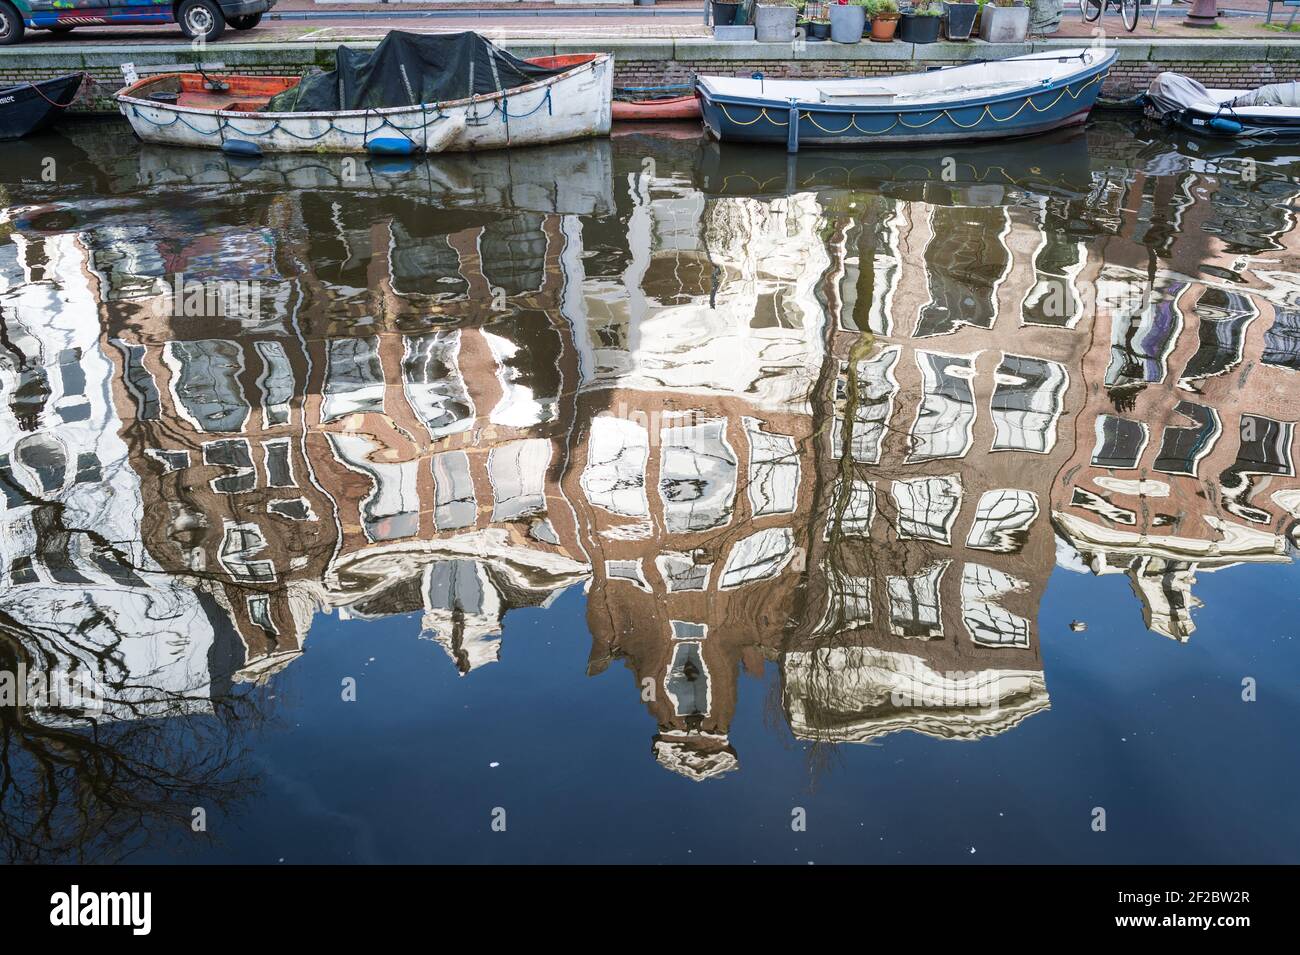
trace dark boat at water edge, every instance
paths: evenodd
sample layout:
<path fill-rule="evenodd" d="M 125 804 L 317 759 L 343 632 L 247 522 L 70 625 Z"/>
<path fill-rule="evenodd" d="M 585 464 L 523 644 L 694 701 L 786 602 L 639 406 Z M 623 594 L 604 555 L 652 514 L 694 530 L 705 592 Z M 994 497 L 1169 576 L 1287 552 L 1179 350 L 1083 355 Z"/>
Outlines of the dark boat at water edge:
<path fill-rule="evenodd" d="M 75 102 L 83 86 L 90 79 L 86 73 L 76 73 L 34 83 L 25 83 L 0 90 L 0 141 L 19 139 L 45 126 L 57 116 L 58 112 L 67 108 Z"/>

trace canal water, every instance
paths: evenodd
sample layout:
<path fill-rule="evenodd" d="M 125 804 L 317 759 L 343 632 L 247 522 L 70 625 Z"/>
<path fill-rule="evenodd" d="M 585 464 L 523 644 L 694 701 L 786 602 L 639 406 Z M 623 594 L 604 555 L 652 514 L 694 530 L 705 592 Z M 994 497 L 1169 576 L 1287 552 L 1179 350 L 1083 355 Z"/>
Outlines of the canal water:
<path fill-rule="evenodd" d="M 689 129 L 617 132 L 611 140 L 484 156 L 397 162 L 309 155 L 255 161 L 138 144 L 121 123 L 90 124 L 4 146 L 0 188 L 0 850 L 3 861 L 362 862 L 1295 862 L 1300 854 L 1294 723 L 1299 694 L 1296 421 L 1300 416 L 1300 184 L 1295 147 L 1247 151 L 1174 139 L 1135 120 L 1100 119 L 1082 131 L 958 151 L 785 154 L 718 147 Z"/>

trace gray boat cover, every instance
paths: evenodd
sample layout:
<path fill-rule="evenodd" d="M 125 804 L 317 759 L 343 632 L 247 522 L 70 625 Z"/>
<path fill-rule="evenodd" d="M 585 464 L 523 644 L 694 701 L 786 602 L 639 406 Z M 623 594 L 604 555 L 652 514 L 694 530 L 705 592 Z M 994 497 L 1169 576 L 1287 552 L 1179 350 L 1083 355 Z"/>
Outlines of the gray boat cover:
<path fill-rule="evenodd" d="M 1233 99 L 1230 104 L 1235 107 L 1270 107 L 1275 106 L 1300 108 L 1300 82 L 1290 82 L 1263 86 Z"/>
<path fill-rule="evenodd" d="M 1161 72 L 1151 83 L 1147 91 L 1148 102 L 1157 115 L 1162 118 L 1171 113 L 1176 113 L 1192 106 L 1209 103 L 1217 105 L 1216 101 L 1203 84 L 1189 77 L 1172 72 Z"/>
<path fill-rule="evenodd" d="M 326 112 L 344 110 L 381 109 L 451 101 L 523 86 L 565 72 L 566 68 L 551 69 L 531 64 L 500 49 L 475 32 L 435 35 L 391 31 L 373 52 L 367 53 L 340 46 L 336 52 L 336 69 L 306 77 L 296 86 L 270 99 L 266 112 Z"/>
<path fill-rule="evenodd" d="M 1300 108 L 1300 82 L 1271 84 L 1238 95 L 1221 103 L 1203 84 L 1189 77 L 1171 72 L 1162 72 L 1151 83 L 1147 92 L 1148 101 L 1159 117 L 1194 106 L 1207 104 L 1231 106 L 1235 108 L 1266 107 L 1278 106 Z"/>

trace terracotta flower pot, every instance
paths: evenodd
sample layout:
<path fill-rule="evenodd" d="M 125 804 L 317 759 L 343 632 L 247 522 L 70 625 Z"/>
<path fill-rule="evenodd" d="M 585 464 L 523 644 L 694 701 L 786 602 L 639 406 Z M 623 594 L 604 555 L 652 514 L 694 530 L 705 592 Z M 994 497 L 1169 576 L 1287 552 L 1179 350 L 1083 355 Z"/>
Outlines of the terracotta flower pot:
<path fill-rule="evenodd" d="M 899 16 L 898 12 L 879 13 L 871 20 L 871 40 L 877 42 L 892 42 L 897 27 Z"/>

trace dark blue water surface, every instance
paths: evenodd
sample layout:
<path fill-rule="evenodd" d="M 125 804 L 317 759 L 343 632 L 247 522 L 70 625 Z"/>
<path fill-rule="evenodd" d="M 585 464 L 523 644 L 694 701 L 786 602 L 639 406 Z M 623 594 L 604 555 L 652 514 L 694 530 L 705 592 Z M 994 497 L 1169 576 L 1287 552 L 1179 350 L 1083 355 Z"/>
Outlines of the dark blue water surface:
<path fill-rule="evenodd" d="M 275 683 L 277 725 L 257 735 L 254 760 L 265 784 L 253 810 L 212 822 L 213 842 L 181 851 L 180 859 L 220 862 L 708 862 L 757 863 L 932 862 L 1284 863 L 1294 860 L 1300 834 L 1293 812 L 1300 784 L 1285 760 L 1300 677 L 1287 601 L 1269 598 L 1295 586 L 1294 567 L 1223 571 L 1205 582 L 1199 638 L 1185 645 L 1152 637 L 1140 624 L 1125 580 L 1085 578 L 1059 569 L 1051 579 L 1039 617 L 1052 707 L 1001 738 L 953 743 L 902 733 L 873 746 L 839 746 L 823 765 L 810 766 L 810 749 L 764 714 L 779 686 L 775 668 L 743 683 L 732 733 L 743 771 L 705 786 L 663 772 L 647 755 L 654 727 L 634 703 L 625 671 L 586 678 L 585 602 L 578 588 L 568 591 L 547 611 L 519 610 L 506 617 L 502 664 L 461 679 L 407 617 L 373 623 L 316 621 L 311 651 Z M 348 674 L 360 674 L 357 702 L 344 704 L 335 690 Z M 1241 680 L 1250 675 L 1260 684 L 1256 703 L 1241 701 Z M 807 831 L 791 832 L 792 808 L 807 809 Z M 495 807 L 507 810 L 505 833 L 490 829 Z M 1107 809 L 1106 832 L 1091 829 L 1096 806 Z M 1088 632 L 1071 633 L 1068 623 L 1087 617 Z M 159 853 L 142 859 L 171 862 L 178 855 Z"/>

